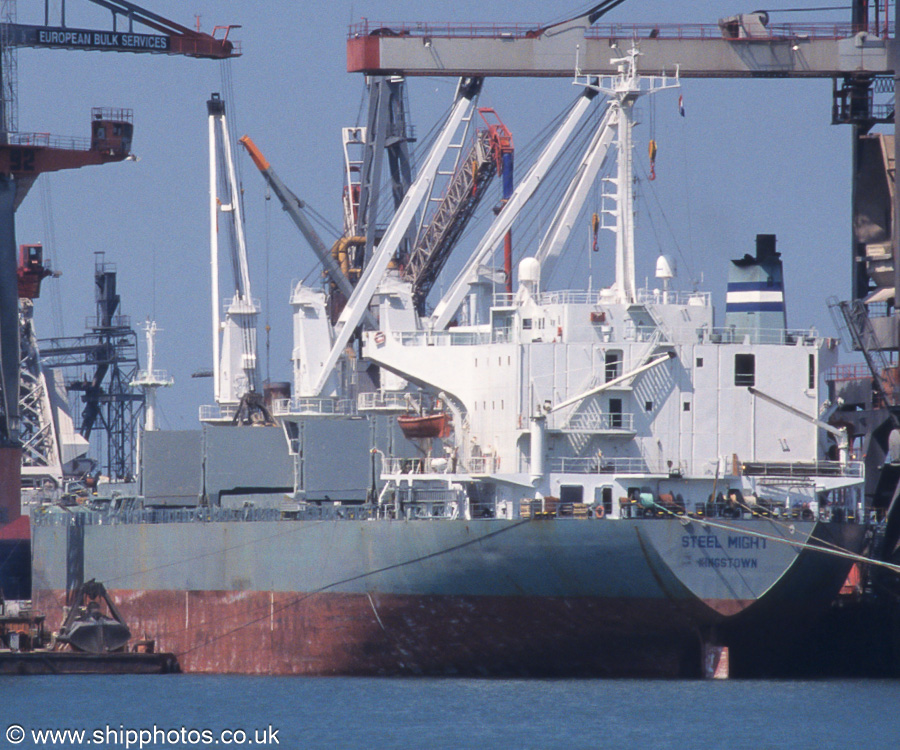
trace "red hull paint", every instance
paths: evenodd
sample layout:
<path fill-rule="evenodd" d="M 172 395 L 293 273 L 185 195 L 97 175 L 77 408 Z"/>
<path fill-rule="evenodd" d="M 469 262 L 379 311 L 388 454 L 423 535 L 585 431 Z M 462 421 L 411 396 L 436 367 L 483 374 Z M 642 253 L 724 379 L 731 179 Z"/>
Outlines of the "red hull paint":
<path fill-rule="evenodd" d="M 155 639 L 158 650 L 174 652 L 185 672 L 327 675 L 390 675 L 699 676 L 701 640 L 678 606 L 663 607 L 659 601 L 535 598 L 312 594 L 275 592 L 135 591 L 120 590 L 110 592 L 135 636 Z M 35 607 L 47 615 L 48 626 L 55 629 L 61 620 L 64 591 L 35 592 Z"/>

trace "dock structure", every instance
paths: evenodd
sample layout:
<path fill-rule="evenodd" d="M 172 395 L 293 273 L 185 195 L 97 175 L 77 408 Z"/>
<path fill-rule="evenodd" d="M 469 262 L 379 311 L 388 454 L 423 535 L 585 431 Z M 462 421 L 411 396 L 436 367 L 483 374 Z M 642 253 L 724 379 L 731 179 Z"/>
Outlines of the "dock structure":
<path fill-rule="evenodd" d="M 527 25 L 433 24 L 427 23 L 376 25 L 368 21 L 350 27 L 347 45 L 347 69 L 369 75 L 571 77 L 575 68 L 585 74 L 610 75 L 617 73 L 615 48 L 638 42 L 641 53 L 641 70 L 650 76 L 671 73 L 677 64 L 682 78 L 833 78 L 851 75 L 893 73 L 889 39 L 855 24 L 751 25 L 745 20 L 736 29 L 723 22 L 719 24 L 589 24 L 587 15 L 559 25 L 542 28 Z"/>

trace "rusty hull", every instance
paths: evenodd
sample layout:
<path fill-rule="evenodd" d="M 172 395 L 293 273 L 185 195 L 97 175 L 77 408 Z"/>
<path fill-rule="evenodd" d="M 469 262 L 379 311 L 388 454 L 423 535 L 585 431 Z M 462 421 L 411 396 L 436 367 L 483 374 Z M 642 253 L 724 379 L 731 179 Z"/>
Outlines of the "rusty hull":
<path fill-rule="evenodd" d="M 679 606 L 661 607 L 659 601 L 612 600 L 524 597 L 407 596 L 371 594 L 204 591 L 140 591 L 118 590 L 111 592 L 135 635 L 155 639 L 160 649 L 175 653 L 184 672 L 304 675 L 615 676 L 698 676 L 700 667 L 700 638 Z M 34 606 L 47 614 L 48 628 L 57 628 L 61 620 L 65 591 L 37 591 Z"/>

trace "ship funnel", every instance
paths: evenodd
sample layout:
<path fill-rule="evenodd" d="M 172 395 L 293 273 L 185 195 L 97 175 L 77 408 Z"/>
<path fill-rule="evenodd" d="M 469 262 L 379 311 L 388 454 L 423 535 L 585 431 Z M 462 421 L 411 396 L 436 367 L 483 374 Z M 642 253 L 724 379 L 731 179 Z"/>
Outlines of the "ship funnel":
<path fill-rule="evenodd" d="M 776 236 L 767 234 L 757 235 L 756 256 L 746 255 L 741 259 L 733 261 L 729 274 L 726 298 L 726 326 L 733 329 L 736 334 L 756 334 L 760 331 L 784 331 L 786 327 L 786 314 L 781 256 L 776 250 Z"/>

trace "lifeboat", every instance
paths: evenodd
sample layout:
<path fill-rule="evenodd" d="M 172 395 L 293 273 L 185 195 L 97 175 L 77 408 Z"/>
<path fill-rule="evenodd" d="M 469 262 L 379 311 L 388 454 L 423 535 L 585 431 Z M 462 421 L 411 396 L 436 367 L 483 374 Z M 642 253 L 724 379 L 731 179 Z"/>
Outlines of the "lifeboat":
<path fill-rule="evenodd" d="M 435 438 L 447 438 L 450 434 L 450 416 L 443 412 L 428 414 L 407 414 L 398 416 L 397 421 L 404 435 L 408 439 Z"/>

